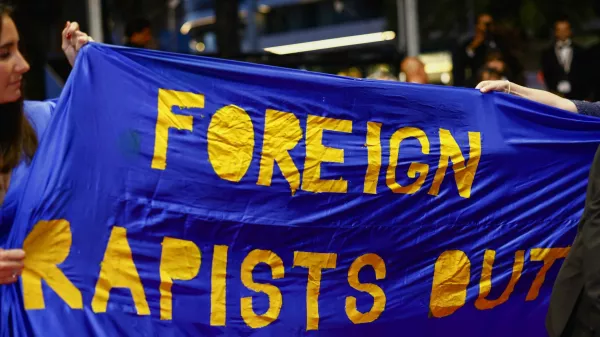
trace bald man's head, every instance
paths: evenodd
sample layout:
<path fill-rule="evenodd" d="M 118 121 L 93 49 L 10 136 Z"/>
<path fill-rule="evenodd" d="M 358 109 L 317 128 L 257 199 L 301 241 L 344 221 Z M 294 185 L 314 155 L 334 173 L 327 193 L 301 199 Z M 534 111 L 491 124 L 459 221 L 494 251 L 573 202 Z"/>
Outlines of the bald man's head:
<path fill-rule="evenodd" d="M 416 57 L 406 57 L 401 64 L 401 70 L 406 76 L 406 82 L 417 83 L 425 84 L 428 83 L 427 76 L 424 63 Z"/>

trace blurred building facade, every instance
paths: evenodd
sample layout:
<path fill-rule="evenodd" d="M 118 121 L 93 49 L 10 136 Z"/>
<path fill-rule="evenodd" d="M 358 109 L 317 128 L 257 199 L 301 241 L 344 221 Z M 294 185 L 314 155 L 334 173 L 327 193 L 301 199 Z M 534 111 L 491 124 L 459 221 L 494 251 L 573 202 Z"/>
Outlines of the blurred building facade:
<path fill-rule="evenodd" d="M 15 0 L 20 13 L 17 18 L 32 66 L 27 94 L 31 98 L 50 97 L 62 83 L 70 71 L 60 48 L 60 33 L 66 20 L 76 20 L 98 41 L 114 44 L 123 44 L 126 22 L 141 17 L 151 20 L 157 49 L 182 53 L 231 58 L 246 61 L 352 76 L 366 77 L 375 70 L 382 69 L 403 78 L 399 71 L 400 62 L 406 55 L 417 56 L 423 61 L 431 83 L 451 84 L 452 61 L 450 53 L 457 43 L 473 32 L 474 21 L 478 13 L 489 12 L 493 14 L 499 27 L 511 42 L 511 46 L 526 68 L 530 86 L 535 86 L 540 51 L 546 47 L 555 15 L 569 14 L 575 24 L 576 38 L 582 45 L 590 46 L 600 41 L 600 26 L 599 22 L 600 0 L 558 0 L 554 2 L 542 2 L 534 0 L 507 0 L 500 2 L 489 0 L 223 0 Z M 219 47 L 219 34 L 225 43 Z"/>
<path fill-rule="evenodd" d="M 397 45 L 395 27 L 390 27 L 385 15 L 391 4 L 395 5 L 395 1 L 379 0 L 366 1 L 362 0 L 239 0 L 238 4 L 240 25 L 240 50 L 248 60 L 298 68 L 336 73 L 350 67 L 364 68 L 379 63 L 391 63 L 398 62 L 402 55 Z M 218 54 L 215 27 L 216 16 L 213 0 L 184 0 L 185 14 L 181 27 L 181 33 L 189 35 L 191 51 L 207 55 Z M 247 13 L 254 13 L 253 17 Z"/>

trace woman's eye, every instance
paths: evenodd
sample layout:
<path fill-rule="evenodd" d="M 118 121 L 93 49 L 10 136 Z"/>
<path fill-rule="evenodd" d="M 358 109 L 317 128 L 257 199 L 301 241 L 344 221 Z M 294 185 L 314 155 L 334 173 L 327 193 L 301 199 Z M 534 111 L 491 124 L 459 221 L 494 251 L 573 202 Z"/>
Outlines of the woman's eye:
<path fill-rule="evenodd" d="M 8 50 L 4 49 L 0 49 L 0 59 L 5 60 L 3 59 L 7 59 L 10 56 L 10 52 Z"/>

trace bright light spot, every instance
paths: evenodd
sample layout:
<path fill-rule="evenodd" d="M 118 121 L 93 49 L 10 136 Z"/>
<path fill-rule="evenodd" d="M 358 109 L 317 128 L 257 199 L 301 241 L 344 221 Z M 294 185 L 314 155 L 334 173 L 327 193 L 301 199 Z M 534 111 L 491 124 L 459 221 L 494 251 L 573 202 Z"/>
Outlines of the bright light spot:
<path fill-rule="evenodd" d="M 205 44 L 201 42 L 197 42 L 199 43 L 196 43 L 195 47 L 196 51 L 201 52 L 203 52 L 205 49 Z"/>
<path fill-rule="evenodd" d="M 271 9 L 268 5 L 261 4 L 258 9 L 260 13 L 265 14 L 269 13 Z"/>
<path fill-rule="evenodd" d="M 191 29 L 192 27 L 192 23 L 189 22 L 185 22 L 181 27 L 180 31 L 183 35 L 187 35 Z"/>
<path fill-rule="evenodd" d="M 425 65 L 425 70 L 428 74 L 432 74 L 451 73 L 453 68 L 451 53 L 447 52 L 438 52 L 436 53 L 422 54 L 418 57 Z"/>
<path fill-rule="evenodd" d="M 391 31 L 387 31 L 383 33 L 382 34 L 383 40 L 393 40 L 396 36 L 395 32 Z"/>
<path fill-rule="evenodd" d="M 396 34 L 392 31 L 383 32 L 375 33 L 351 36 L 315 41 L 265 48 L 265 51 L 281 55 L 305 52 L 310 51 L 326 49 L 371 43 L 393 40 Z"/>
<path fill-rule="evenodd" d="M 442 73 L 440 79 L 443 84 L 449 84 L 450 82 L 450 74 L 448 73 Z"/>

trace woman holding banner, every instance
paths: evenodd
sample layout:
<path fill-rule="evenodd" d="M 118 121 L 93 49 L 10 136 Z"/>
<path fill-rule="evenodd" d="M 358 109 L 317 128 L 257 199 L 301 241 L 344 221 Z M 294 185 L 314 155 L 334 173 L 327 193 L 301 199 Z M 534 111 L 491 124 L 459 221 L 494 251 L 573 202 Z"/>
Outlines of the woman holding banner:
<path fill-rule="evenodd" d="M 11 8 L 4 4 L 0 4 L 0 206 L 0 237 L 6 236 L 10 228 L 10 224 L 3 220 L 9 209 L 14 209 L 18 196 L 19 186 L 37 149 L 39 139 L 45 130 L 55 105 L 54 101 L 40 102 L 23 101 L 22 92 L 22 77 L 29 69 L 29 65 L 18 49 L 19 35 L 11 14 Z M 24 264 L 25 252 L 19 249 L 4 250 L 0 249 L 0 284 L 9 284 L 15 282 L 23 269 Z M 79 24 L 67 22 L 62 34 L 62 48 L 72 66 L 81 47 L 91 40 L 87 35 L 79 30 Z"/>
<path fill-rule="evenodd" d="M 577 234 L 569 253 L 561 268 L 553 288 L 549 310 L 546 320 L 546 327 L 551 337 L 581 336 L 600 336 L 600 146 L 597 151 L 590 171 L 584 212 L 578 226 Z M 600 116 L 600 102 L 572 101 L 544 91 L 523 87 L 507 81 L 483 81 L 476 87 L 483 93 L 498 91 L 512 94 L 554 107 L 572 112 L 595 116 Z"/>

